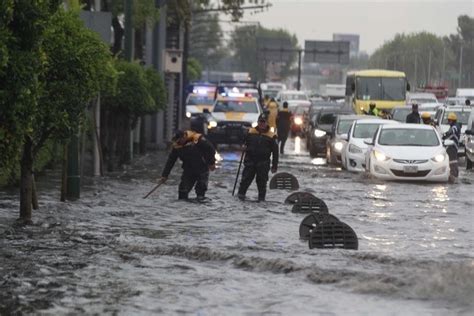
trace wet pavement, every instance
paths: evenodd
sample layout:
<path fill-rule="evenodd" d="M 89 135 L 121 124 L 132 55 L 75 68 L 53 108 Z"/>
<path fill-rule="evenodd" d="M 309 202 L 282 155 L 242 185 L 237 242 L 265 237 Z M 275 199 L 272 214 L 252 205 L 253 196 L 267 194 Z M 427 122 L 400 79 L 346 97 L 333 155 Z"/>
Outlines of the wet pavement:
<path fill-rule="evenodd" d="M 360 174 L 354 174 L 326 165 L 324 159 L 310 159 L 304 149 L 296 150 L 292 141 L 282 159 L 279 170 L 293 173 L 299 180 L 300 190 L 311 192 L 326 202 L 330 212 L 352 227 L 359 237 L 359 251 L 309 249 L 308 243 L 299 239 L 299 225 L 305 214 L 291 214 L 291 206 L 283 203 L 290 191 L 269 190 L 266 203 L 240 202 L 231 195 L 240 154 L 236 148 L 222 148 L 220 153 L 223 159 L 210 181 L 209 202 L 202 204 L 178 201 L 177 194 L 180 172 L 178 164 L 174 168 L 170 180 L 147 199 L 142 198 L 154 186 L 164 164 L 164 153 L 154 153 L 141 157 L 128 169 L 100 179 L 84 178 L 81 200 L 74 202 L 59 203 L 59 173 L 39 178 L 40 209 L 33 214 L 34 226 L 16 227 L 14 223 L 18 215 L 18 197 L 16 192 L 0 191 L 0 314 L 87 314 L 148 315 L 152 314 L 245 315 L 265 314 L 278 315 L 342 315 L 423 315 L 472 314 L 474 310 L 474 215 L 474 173 L 462 170 L 458 184 L 405 183 L 376 181 Z M 253 183 L 247 195 L 255 200 L 257 193 Z"/>

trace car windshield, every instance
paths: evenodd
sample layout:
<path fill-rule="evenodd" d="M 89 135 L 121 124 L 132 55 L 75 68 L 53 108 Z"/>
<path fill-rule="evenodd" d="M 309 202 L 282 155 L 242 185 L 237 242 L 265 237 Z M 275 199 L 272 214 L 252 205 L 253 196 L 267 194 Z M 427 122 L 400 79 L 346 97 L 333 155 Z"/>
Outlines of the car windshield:
<path fill-rule="evenodd" d="M 282 94 L 281 100 L 308 100 L 307 96 L 304 94 Z"/>
<path fill-rule="evenodd" d="M 262 93 L 265 97 L 266 94 L 269 98 L 276 98 L 277 94 L 278 94 L 279 90 L 263 90 Z"/>
<path fill-rule="evenodd" d="M 463 124 L 461 125 L 466 125 L 468 122 L 469 117 L 470 113 L 470 110 L 465 110 L 463 111 L 459 110 L 455 111 L 451 110 L 452 111 L 448 110 L 444 113 L 443 119 L 441 124 L 448 124 L 448 117 L 449 113 L 455 113 L 457 117 L 457 122 Z"/>
<path fill-rule="evenodd" d="M 213 105 L 214 101 L 213 99 L 205 95 L 190 95 L 187 100 L 186 105 Z"/>
<path fill-rule="evenodd" d="M 338 123 L 337 130 L 337 134 L 346 134 L 348 133 L 351 126 L 354 120 L 340 120 Z"/>
<path fill-rule="evenodd" d="M 406 94 L 406 82 L 405 78 L 365 77 L 357 77 L 356 82 L 356 98 L 362 100 L 396 100 L 398 101 L 405 100 Z"/>
<path fill-rule="evenodd" d="M 319 118 L 318 123 L 321 125 L 331 125 L 334 123 L 336 116 L 334 113 L 322 113 Z"/>
<path fill-rule="evenodd" d="M 298 106 L 296 109 L 295 114 L 298 115 L 302 115 L 309 110 L 309 106 L 305 107 L 306 106 Z"/>
<path fill-rule="evenodd" d="M 430 106 L 419 106 L 419 111 L 423 112 L 424 111 L 431 112 L 435 112 L 437 110 L 438 106 L 434 105 Z"/>
<path fill-rule="evenodd" d="M 429 129 L 401 129 L 385 129 L 381 131 L 378 141 L 379 145 L 392 146 L 427 146 L 431 147 L 440 145 L 438 137 L 435 130 Z"/>
<path fill-rule="evenodd" d="M 412 112 L 412 109 L 407 107 L 408 108 L 398 108 L 393 110 L 392 115 L 392 119 L 401 122 L 405 122 L 406 120 L 407 115 Z"/>
<path fill-rule="evenodd" d="M 213 112 L 237 112 L 254 113 L 258 113 L 258 110 L 257 105 L 255 102 L 245 101 L 218 101 L 215 106 L 213 110 Z"/>
<path fill-rule="evenodd" d="M 355 125 L 353 133 L 353 138 L 373 138 L 374 135 L 376 131 L 380 124 L 368 123 L 359 123 Z"/>

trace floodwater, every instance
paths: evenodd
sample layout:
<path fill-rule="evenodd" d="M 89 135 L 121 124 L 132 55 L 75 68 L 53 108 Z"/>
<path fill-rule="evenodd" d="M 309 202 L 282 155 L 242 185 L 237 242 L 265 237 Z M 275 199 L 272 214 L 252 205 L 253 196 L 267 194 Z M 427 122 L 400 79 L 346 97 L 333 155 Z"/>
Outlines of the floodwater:
<path fill-rule="evenodd" d="M 154 153 L 140 158 L 128 170 L 100 179 L 85 179 L 81 199 L 75 202 L 59 203 L 59 175 L 40 178 L 40 209 L 34 212 L 35 225 L 22 228 L 13 225 L 18 213 L 18 192 L 0 192 L 0 314 L 89 314 L 144 315 L 158 314 L 231 315 L 471 315 L 474 311 L 474 258 L 473 247 L 474 173 L 462 170 L 458 184 L 439 184 L 382 182 L 325 165 L 323 159 L 310 159 L 304 148 L 295 150 L 293 141 L 288 146 L 288 154 L 282 157 L 279 171 L 291 172 L 298 178 L 301 191 L 308 191 L 325 201 L 331 213 L 354 229 L 359 239 L 359 250 L 309 249 L 307 242 L 299 239 L 299 224 L 305 215 L 291 213 L 291 206 L 282 203 L 290 192 L 270 189 L 265 203 L 241 202 L 231 196 L 240 154 L 234 147 L 220 151 L 223 160 L 210 180 L 208 196 L 212 200 L 204 204 L 177 201 L 180 167 L 176 165 L 169 181 L 147 199 L 142 198 L 154 186 L 164 164 L 164 153 Z M 256 187 L 253 183 L 247 195 L 256 199 Z"/>

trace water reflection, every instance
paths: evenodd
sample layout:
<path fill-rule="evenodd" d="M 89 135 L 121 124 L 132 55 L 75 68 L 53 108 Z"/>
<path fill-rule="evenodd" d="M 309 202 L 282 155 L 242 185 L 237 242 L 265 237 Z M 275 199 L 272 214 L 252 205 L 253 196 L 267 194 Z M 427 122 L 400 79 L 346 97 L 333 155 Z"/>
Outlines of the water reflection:
<path fill-rule="evenodd" d="M 296 136 L 295 139 L 294 152 L 295 154 L 299 154 L 301 151 L 301 140 L 299 136 Z"/>
<path fill-rule="evenodd" d="M 315 158 L 311 160 L 311 163 L 315 165 L 325 165 L 326 163 L 326 159 L 322 158 Z"/>

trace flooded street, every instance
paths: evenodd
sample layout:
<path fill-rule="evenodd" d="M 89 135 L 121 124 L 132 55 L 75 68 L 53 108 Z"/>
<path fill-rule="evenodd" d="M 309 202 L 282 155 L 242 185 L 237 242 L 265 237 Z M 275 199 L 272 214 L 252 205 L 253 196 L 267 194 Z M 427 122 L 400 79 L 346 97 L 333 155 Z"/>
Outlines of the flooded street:
<path fill-rule="evenodd" d="M 154 186 L 164 164 L 165 153 L 154 153 L 140 158 L 128 170 L 99 179 L 85 179 L 81 199 L 76 202 L 59 203 L 59 175 L 39 179 L 40 209 L 33 213 L 34 226 L 21 228 L 13 225 L 18 216 L 18 192 L 0 192 L 0 315 L 13 313 L 147 315 L 154 314 L 237 315 L 246 314 L 297 315 L 437 315 L 470 314 L 474 312 L 474 215 L 474 173 L 462 169 L 458 184 L 405 183 L 376 181 L 359 174 L 354 174 L 326 165 L 323 159 L 311 159 L 304 148 L 296 148 L 294 140 L 286 146 L 288 154 L 280 158 L 279 172 L 291 172 L 299 179 L 300 191 L 310 192 L 325 201 L 331 213 L 354 229 L 359 239 L 359 251 L 309 249 L 307 242 L 299 239 L 299 224 L 306 215 L 291 213 L 291 206 L 283 203 L 290 192 L 269 189 L 266 203 L 241 202 L 231 196 L 240 154 L 235 148 L 222 148 L 220 166 L 211 176 L 207 196 L 212 200 L 203 204 L 177 201 L 177 186 L 181 172 L 177 163 L 168 182 L 147 199 L 142 199 Z M 257 194 L 255 183 L 249 188 L 248 197 L 256 200 Z"/>

